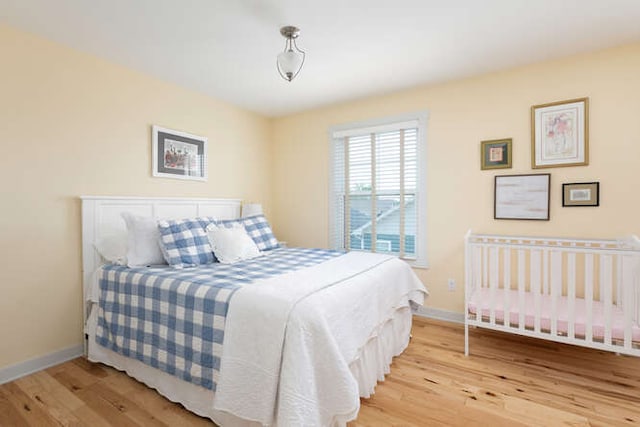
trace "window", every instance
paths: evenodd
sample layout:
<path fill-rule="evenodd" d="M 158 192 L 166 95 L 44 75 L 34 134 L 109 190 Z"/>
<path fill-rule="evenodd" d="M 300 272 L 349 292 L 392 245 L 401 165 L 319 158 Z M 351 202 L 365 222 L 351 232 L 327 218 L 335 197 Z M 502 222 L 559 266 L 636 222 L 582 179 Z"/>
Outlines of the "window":
<path fill-rule="evenodd" d="M 413 262 L 415 266 L 426 267 L 426 198 L 424 193 L 426 160 L 425 137 L 426 112 L 394 119 L 388 119 L 372 123 L 354 124 L 331 129 L 331 153 L 330 236 L 331 246 L 336 249 L 359 250 L 394 254 Z"/>

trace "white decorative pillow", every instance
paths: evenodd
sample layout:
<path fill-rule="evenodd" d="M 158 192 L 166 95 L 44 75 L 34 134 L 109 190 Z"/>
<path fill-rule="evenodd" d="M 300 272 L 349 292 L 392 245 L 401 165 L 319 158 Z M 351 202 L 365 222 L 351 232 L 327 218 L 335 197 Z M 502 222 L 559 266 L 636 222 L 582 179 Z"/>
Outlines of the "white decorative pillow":
<path fill-rule="evenodd" d="M 211 224 L 206 228 L 209 241 L 215 255 L 219 262 L 225 264 L 231 264 L 239 261 L 246 260 L 261 256 L 261 253 L 256 244 L 249 235 L 242 224 L 237 223 L 228 228 L 223 225 L 218 226 L 215 224 Z"/>
<path fill-rule="evenodd" d="M 124 230 L 104 237 L 98 240 L 94 245 L 99 254 L 107 261 L 113 264 L 122 265 L 127 265 L 127 234 Z"/>
<path fill-rule="evenodd" d="M 123 212 L 122 217 L 126 224 L 128 233 L 127 246 L 127 265 L 130 267 L 141 267 L 151 265 L 167 264 L 159 246 L 159 239 L 160 235 L 156 218 L 139 216 L 128 212 Z"/>

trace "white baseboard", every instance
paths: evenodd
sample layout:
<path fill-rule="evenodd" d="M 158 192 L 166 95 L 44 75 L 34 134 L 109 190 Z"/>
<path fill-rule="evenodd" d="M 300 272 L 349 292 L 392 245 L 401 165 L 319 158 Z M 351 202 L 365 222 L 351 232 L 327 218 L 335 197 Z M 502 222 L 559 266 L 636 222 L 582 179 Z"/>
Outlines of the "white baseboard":
<path fill-rule="evenodd" d="M 80 356 L 83 355 L 83 346 L 80 345 L 75 346 L 60 350 L 49 354 L 12 365 L 0 369 L 0 384 L 6 383 L 27 375 L 67 361 Z"/>
<path fill-rule="evenodd" d="M 418 310 L 414 312 L 415 315 L 428 318 L 456 323 L 464 324 L 464 317 L 463 313 L 454 312 L 452 311 L 433 308 L 421 306 Z"/>

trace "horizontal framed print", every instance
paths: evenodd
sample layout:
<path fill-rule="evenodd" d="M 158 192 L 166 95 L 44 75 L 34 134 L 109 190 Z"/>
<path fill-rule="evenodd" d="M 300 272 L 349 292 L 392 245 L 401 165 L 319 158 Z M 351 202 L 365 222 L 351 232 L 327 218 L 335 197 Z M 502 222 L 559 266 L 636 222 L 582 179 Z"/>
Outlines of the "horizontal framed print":
<path fill-rule="evenodd" d="M 481 170 L 493 169 L 510 168 L 512 167 L 512 139 L 503 139 L 497 140 L 481 141 Z"/>
<path fill-rule="evenodd" d="M 207 139 L 208 138 L 153 125 L 152 130 L 152 173 L 154 177 L 160 177 L 203 181 L 207 181 Z"/>
<path fill-rule="evenodd" d="M 569 166 L 579 166 L 588 165 L 588 97 L 533 106 L 531 110 L 532 132 L 532 168 L 543 168 Z"/>
<path fill-rule="evenodd" d="M 566 183 L 562 185 L 563 190 L 562 193 L 562 203 L 564 207 L 595 206 L 599 206 L 599 182 L 590 182 L 586 183 Z"/>
<path fill-rule="evenodd" d="M 550 220 L 550 208 L 550 174 L 532 174 L 530 175 L 511 175 L 495 176 L 494 195 L 494 219 L 522 220 Z"/>

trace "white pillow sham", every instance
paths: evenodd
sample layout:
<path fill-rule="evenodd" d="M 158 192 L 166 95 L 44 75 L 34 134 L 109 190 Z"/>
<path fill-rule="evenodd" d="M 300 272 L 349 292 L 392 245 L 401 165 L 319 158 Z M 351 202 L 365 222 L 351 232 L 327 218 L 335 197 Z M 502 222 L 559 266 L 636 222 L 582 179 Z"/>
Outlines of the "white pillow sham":
<path fill-rule="evenodd" d="M 238 223 L 228 228 L 223 225 L 210 224 L 206 229 L 209 241 L 214 254 L 221 264 L 229 264 L 254 258 L 262 255 L 256 244 L 248 234 L 243 225 Z"/>
<path fill-rule="evenodd" d="M 127 265 L 130 267 L 141 267 L 151 265 L 167 264 L 166 263 L 159 244 L 159 239 L 160 235 L 156 219 L 151 217 L 144 217 L 133 214 L 129 212 L 123 212 L 121 215 L 125 222 L 127 227 L 128 236 L 127 241 Z"/>
<path fill-rule="evenodd" d="M 122 265 L 127 265 L 127 233 L 124 231 L 120 231 L 104 237 L 98 240 L 94 245 L 99 254 L 107 261 L 113 264 Z"/>

